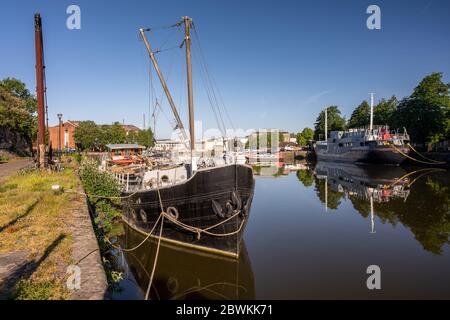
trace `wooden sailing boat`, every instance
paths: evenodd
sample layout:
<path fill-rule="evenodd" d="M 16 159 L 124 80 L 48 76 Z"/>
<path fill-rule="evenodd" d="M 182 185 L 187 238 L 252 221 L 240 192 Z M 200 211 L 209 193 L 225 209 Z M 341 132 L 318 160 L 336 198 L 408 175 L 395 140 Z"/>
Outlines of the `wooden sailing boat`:
<path fill-rule="evenodd" d="M 165 218 L 160 238 L 158 232 L 153 232 L 151 236 L 159 238 L 163 241 L 178 245 L 238 258 L 241 240 L 249 215 L 254 189 L 254 180 L 252 168 L 246 165 L 234 164 L 205 168 L 197 170 L 196 165 L 194 126 L 194 102 L 193 97 L 190 30 L 192 25 L 192 19 L 184 16 L 178 25 L 184 24 L 185 36 L 184 42 L 186 54 L 190 141 L 190 153 L 191 163 L 186 164 L 187 174 L 181 181 L 176 181 L 172 184 L 163 183 L 164 177 L 160 177 L 157 170 L 158 180 L 150 189 L 146 189 L 135 192 L 124 192 L 123 209 L 123 214 L 125 222 L 137 231 L 149 235 L 150 231 L 160 230 L 156 226 L 161 219 L 161 213 L 165 214 Z M 187 138 L 182 121 L 178 113 L 164 78 L 145 33 L 146 29 L 140 29 L 140 33 L 148 52 L 151 61 L 158 76 L 177 123 L 177 127 L 181 132 L 184 138 Z"/>

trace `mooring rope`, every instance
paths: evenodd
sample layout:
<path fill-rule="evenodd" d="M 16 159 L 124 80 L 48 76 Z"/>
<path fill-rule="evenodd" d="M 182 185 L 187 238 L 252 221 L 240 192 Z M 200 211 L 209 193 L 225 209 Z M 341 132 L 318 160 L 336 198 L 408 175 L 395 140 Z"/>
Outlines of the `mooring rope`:
<path fill-rule="evenodd" d="M 408 147 L 421 157 L 424 159 L 437 164 L 445 164 L 446 162 L 439 161 L 432 159 L 426 157 L 420 153 L 414 148 L 413 148 L 411 144 L 407 143 Z"/>
<path fill-rule="evenodd" d="M 387 187 L 391 187 L 397 184 L 404 179 L 416 173 L 424 171 L 432 171 L 436 169 L 432 168 L 424 168 L 422 169 L 416 170 L 408 173 L 397 179 L 392 183 L 387 186 Z"/>
<path fill-rule="evenodd" d="M 91 198 L 106 199 L 127 199 L 133 196 L 139 192 L 140 191 L 135 191 L 135 192 L 129 195 L 125 196 L 110 196 L 92 195 L 88 194 L 88 193 L 71 190 L 64 190 L 65 193 L 72 193 L 81 195 L 86 196 Z"/>
<path fill-rule="evenodd" d="M 429 174 L 437 172 L 441 172 L 444 171 L 444 172 L 447 170 L 436 168 L 432 168 L 427 172 L 425 172 L 420 175 L 414 179 L 411 183 L 408 184 L 408 187 L 411 187 L 417 180 L 426 175 Z"/>
<path fill-rule="evenodd" d="M 438 163 L 427 162 L 420 160 L 414 158 L 405 153 L 398 148 L 393 144 L 387 144 L 396 150 L 398 152 L 407 158 L 414 161 L 421 163 L 430 165 L 431 164 L 438 164 Z M 445 162 L 441 162 L 440 164 L 445 164 Z"/>

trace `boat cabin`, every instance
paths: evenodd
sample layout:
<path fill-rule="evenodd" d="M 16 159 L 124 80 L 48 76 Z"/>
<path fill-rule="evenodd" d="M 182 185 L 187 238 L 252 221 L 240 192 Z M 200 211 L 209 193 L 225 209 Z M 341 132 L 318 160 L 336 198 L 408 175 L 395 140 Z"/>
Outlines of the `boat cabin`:
<path fill-rule="evenodd" d="M 108 157 L 110 160 L 110 162 L 119 164 L 123 163 L 125 164 L 132 163 L 142 158 L 143 151 L 146 147 L 136 144 L 107 144 L 106 147 L 108 151 Z"/>

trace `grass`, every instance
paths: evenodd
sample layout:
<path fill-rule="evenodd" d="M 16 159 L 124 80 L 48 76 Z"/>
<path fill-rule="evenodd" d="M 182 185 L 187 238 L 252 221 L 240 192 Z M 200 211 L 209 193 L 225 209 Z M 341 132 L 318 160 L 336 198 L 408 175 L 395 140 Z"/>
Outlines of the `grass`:
<path fill-rule="evenodd" d="M 57 184 L 66 189 L 75 189 L 77 185 L 77 179 L 73 168 L 67 168 L 63 172 L 53 173 L 35 171 L 8 177 L 0 188 L 0 254 L 24 251 L 28 253 L 28 259 L 33 262 L 32 273 L 20 275 L 20 280 L 16 283 L 13 298 L 20 299 L 65 299 L 69 297 L 69 292 L 63 287 L 64 281 L 60 281 L 64 278 L 67 266 L 72 263 L 72 238 L 69 225 L 71 218 L 71 204 L 78 195 L 70 193 L 55 194 L 51 189 L 52 185 Z"/>
<path fill-rule="evenodd" d="M 0 154 L 0 163 L 6 163 L 10 160 L 8 156 L 3 154 Z"/>

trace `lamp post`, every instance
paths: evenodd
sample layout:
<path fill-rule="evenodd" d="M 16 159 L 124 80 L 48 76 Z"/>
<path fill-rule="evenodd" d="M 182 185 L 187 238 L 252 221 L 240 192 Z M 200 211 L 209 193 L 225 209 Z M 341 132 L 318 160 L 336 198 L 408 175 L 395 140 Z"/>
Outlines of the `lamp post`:
<path fill-rule="evenodd" d="M 62 138 L 61 140 L 62 123 L 62 114 L 57 114 L 57 116 L 59 120 L 58 137 L 58 146 L 59 156 L 59 160 L 61 160 L 62 143 L 61 142 Z"/>

